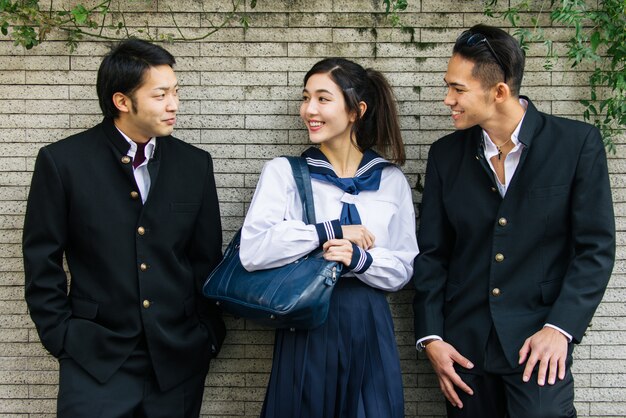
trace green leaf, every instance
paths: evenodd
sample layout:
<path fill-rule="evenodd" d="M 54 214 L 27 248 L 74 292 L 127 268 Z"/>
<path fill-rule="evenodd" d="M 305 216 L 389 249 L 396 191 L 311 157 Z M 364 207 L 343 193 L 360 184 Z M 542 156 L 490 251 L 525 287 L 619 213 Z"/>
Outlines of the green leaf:
<path fill-rule="evenodd" d="M 598 45 L 600 45 L 600 33 L 598 32 L 594 32 L 592 36 L 591 34 L 591 49 L 594 53 L 598 49 Z"/>
<path fill-rule="evenodd" d="M 610 101 L 610 99 L 608 100 L 604 100 L 600 102 L 600 106 L 599 108 L 600 112 L 602 112 Z"/>
<path fill-rule="evenodd" d="M 408 5 L 408 1 L 406 0 L 397 0 L 396 5 L 395 3 L 394 10 L 397 11 L 405 11 Z"/>
<path fill-rule="evenodd" d="M 70 11 L 76 23 L 80 24 L 84 24 L 87 20 L 89 15 L 89 11 L 82 5 L 79 5 Z"/>
<path fill-rule="evenodd" d="M 385 12 L 387 15 L 390 11 L 391 7 L 391 0 L 383 0 L 383 4 L 385 5 Z"/>
<path fill-rule="evenodd" d="M 240 22 L 245 30 L 247 30 L 249 27 L 249 17 L 246 15 L 244 15 L 240 17 Z"/>

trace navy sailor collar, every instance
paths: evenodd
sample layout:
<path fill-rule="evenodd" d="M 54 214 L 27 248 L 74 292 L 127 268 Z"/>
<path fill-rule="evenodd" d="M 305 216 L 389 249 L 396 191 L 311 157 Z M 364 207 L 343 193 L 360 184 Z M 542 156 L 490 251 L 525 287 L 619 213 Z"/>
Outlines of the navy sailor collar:
<path fill-rule="evenodd" d="M 301 154 L 306 160 L 311 174 L 329 175 L 334 177 L 338 177 L 332 166 L 324 154 L 317 147 L 311 147 Z M 364 151 L 362 159 L 356 172 L 353 178 L 364 177 L 376 171 L 381 170 L 385 167 L 393 164 L 382 157 L 377 153 L 370 149 Z"/>

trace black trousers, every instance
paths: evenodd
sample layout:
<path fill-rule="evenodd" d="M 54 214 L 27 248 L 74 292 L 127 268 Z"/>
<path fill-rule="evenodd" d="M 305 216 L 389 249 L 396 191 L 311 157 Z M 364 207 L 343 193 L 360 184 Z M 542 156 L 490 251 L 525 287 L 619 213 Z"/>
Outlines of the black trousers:
<path fill-rule="evenodd" d="M 106 382 L 101 384 L 69 357 L 60 357 L 60 368 L 59 389 L 57 403 L 57 418 L 195 418 L 199 416 L 203 393 L 206 370 L 202 371 L 173 389 L 164 392 L 160 390 L 147 351 L 139 346 L 115 374 Z"/>
<path fill-rule="evenodd" d="M 493 328 L 486 349 L 484 373 L 476 374 L 459 372 L 460 377 L 473 389 L 474 395 L 468 395 L 460 390 L 456 389 L 464 406 L 461 410 L 446 402 L 448 418 L 575 418 L 577 414 L 573 405 L 574 397 L 574 381 L 571 373 L 572 357 L 572 350 L 571 343 L 566 363 L 567 371 L 564 381 L 557 378 L 555 385 L 546 384 L 540 387 L 537 383 L 537 365 L 529 382 L 524 383 L 521 379 L 525 365 L 512 369 L 505 358 L 501 345 Z"/>

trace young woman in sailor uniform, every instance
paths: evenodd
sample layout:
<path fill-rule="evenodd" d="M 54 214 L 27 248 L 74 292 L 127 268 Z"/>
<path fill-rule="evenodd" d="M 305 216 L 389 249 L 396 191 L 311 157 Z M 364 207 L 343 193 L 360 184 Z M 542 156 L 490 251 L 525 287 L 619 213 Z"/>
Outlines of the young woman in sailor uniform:
<path fill-rule="evenodd" d="M 326 259 L 344 263 L 343 274 L 334 288 L 327 322 L 318 328 L 309 330 L 277 330 L 271 374 L 261 416 L 267 418 L 400 418 L 404 416 L 402 379 L 398 351 L 386 293 L 401 289 L 412 277 L 414 258 L 418 252 L 415 231 L 415 216 L 410 188 L 403 174 L 395 164 L 403 164 L 405 157 L 393 93 L 382 73 L 341 58 L 332 58 L 319 61 L 305 76 L 300 115 L 307 128 L 311 142 L 316 145 L 304 152 L 311 174 L 317 224 L 309 226 L 302 221 L 302 208 L 289 163 L 285 158 L 277 158 L 265 163 L 242 230 L 240 255 L 243 265 L 249 270 L 265 269 L 290 263 L 321 246 Z"/>

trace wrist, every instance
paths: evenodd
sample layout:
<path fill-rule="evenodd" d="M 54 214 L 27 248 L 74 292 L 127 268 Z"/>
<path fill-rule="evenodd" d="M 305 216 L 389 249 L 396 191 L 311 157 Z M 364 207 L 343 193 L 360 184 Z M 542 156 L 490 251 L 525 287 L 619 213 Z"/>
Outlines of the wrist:
<path fill-rule="evenodd" d="M 362 249 L 355 244 L 352 243 L 352 256 L 350 261 L 348 265 L 347 264 L 348 269 L 357 274 L 364 273 L 369 267 L 373 261 L 372 256 L 366 251 Z"/>
<path fill-rule="evenodd" d="M 424 351 L 427 349 L 428 345 L 435 341 L 436 341 L 440 340 L 436 338 L 431 338 L 422 341 L 417 344 L 417 347 L 418 351 Z"/>
<path fill-rule="evenodd" d="M 342 227 L 339 222 L 339 220 L 332 220 L 330 221 L 322 222 L 315 225 L 316 230 L 319 240 L 321 246 L 326 242 L 332 239 L 343 239 L 343 232 Z"/>

